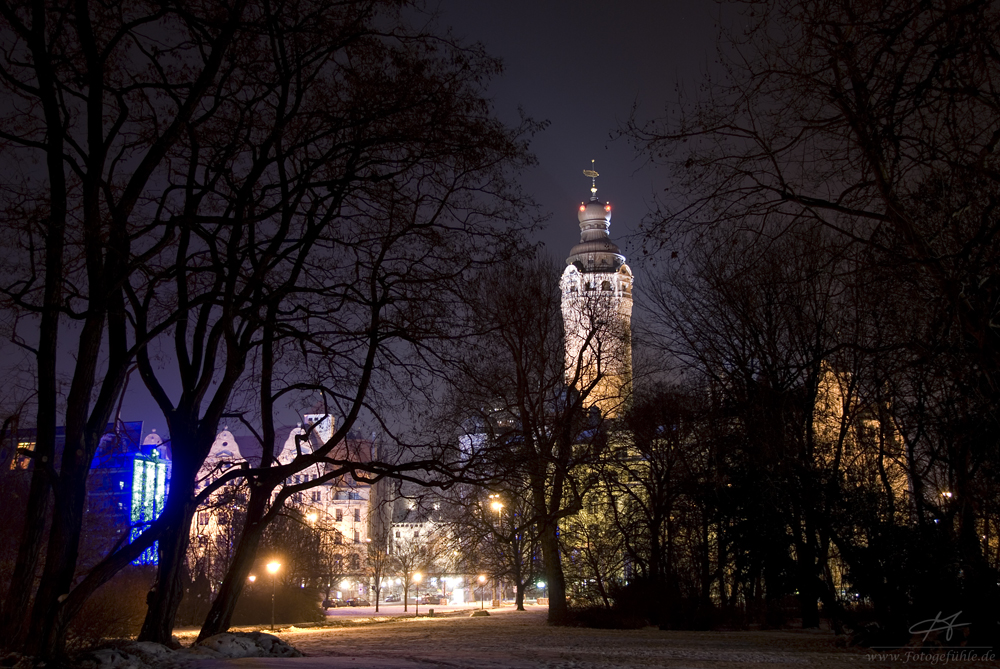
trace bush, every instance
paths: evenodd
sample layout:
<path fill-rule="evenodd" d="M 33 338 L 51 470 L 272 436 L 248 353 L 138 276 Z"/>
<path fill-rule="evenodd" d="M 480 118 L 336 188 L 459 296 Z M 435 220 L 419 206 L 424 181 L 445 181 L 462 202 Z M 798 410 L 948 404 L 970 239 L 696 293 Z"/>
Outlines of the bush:
<path fill-rule="evenodd" d="M 275 622 L 280 624 L 311 622 L 321 622 L 325 620 L 325 614 L 320 606 L 321 594 L 314 588 L 285 587 L 280 584 L 275 592 L 274 609 Z M 272 590 L 269 582 L 262 585 L 258 583 L 254 587 L 246 589 L 238 602 L 232 621 L 234 625 L 244 625 L 265 624 L 270 622 L 272 609 L 271 600 Z"/>
<path fill-rule="evenodd" d="M 664 629 L 706 630 L 715 627 L 721 620 L 716 620 L 714 607 L 703 605 L 699 598 L 684 595 L 676 589 L 669 589 L 665 583 L 646 580 L 637 580 L 613 590 L 614 610 L 619 611 L 621 616 L 638 618 Z"/>
<path fill-rule="evenodd" d="M 94 593 L 71 623 L 67 633 L 67 647 L 71 649 L 92 646 L 106 639 L 135 637 L 139 632 L 146 613 L 146 597 L 154 578 L 153 568 L 130 566 L 117 574 Z"/>

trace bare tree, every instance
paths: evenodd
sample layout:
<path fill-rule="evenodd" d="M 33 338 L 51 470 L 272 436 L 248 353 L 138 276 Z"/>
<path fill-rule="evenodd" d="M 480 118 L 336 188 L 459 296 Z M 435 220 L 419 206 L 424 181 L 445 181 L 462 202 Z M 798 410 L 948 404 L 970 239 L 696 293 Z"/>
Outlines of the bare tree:
<path fill-rule="evenodd" d="M 724 78 L 705 89 L 708 96 L 652 123 L 633 123 L 627 132 L 656 159 L 672 165 L 679 187 L 663 198 L 660 212 L 650 218 L 644 234 L 649 244 L 685 253 L 685 242 L 708 241 L 699 231 L 737 238 L 751 228 L 763 233 L 762 240 L 817 224 L 830 233 L 824 246 L 835 257 L 852 256 L 861 268 L 881 268 L 900 304 L 911 305 L 911 313 L 886 308 L 898 345 L 913 352 L 910 363 L 923 368 L 925 380 L 942 374 L 964 388 L 962 428 L 943 451 L 928 438 L 917 449 L 933 452 L 950 472 L 962 576 L 963 608 L 989 636 L 995 628 L 986 602 L 996 594 L 996 575 L 986 566 L 978 531 L 979 473 L 993 468 L 994 450 L 981 440 L 986 425 L 995 425 L 1000 359 L 1000 333 L 996 329 L 998 245 L 996 157 L 996 80 L 1000 70 L 992 38 L 1000 18 L 992 3 L 974 1 L 945 4 L 888 2 L 863 5 L 847 2 L 813 3 L 781 0 L 745 3 L 740 34 L 726 39 Z M 917 519 L 930 541 L 936 531 Z M 927 495 L 919 495 L 915 505 L 926 509 Z M 905 394 L 892 399 L 894 407 L 907 400 Z M 922 457 L 911 451 L 911 465 Z"/>
<path fill-rule="evenodd" d="M 593 389 L 601 387 L 610 369 L 620 368 L 622 360 L 612 359 L 608 352 L 627 350 L 620 342 L 625 335 L 615 307 L 599 297 L 581 302 L 574 329 L 574 356 L 567 365 L 557 270 L 548 260 L 520 260 L 482 273 L 472 282 L 471 311 L 484 334 L 472 340 L 465 352 L 461 373 L 455 377 L 457 415 L 464 435 L 464 454 L 473 469 L 516 490 L 524 486 L 531 510 L 519 525 L 535 528 L 543 559 L 545 577 L 550 596 L 549 622 L 560 623 L 567 619 L 566 589 L 558 538 L 560 522 L 580 510 L 584 491 L 597 472 L 587 466 L 603 448 L 606 439 L 601 411 L 588 400 Z M 614 404 L 621 405 L 627 398 L 617 397 Z"/>
<path fill-rule="evenodd" d="M 408 610 L 409 592 L 413 583 L 414 573 L 426 573 L 437 556 L 437 552 L 434 537 L 430 536 L 412 536 L 393 538 L 391 552 L 391 568 L 402 580 L 403 590 L 404 612 Z"/>
<path fill-rule="evenodd" d="M 35 163 L 40 167 L 20 171 L 5 191 L 4 212 L 14 234 L 8 250 L 10 274 L 2 287 L 20 323 L 13 340 L 32 354 L 38 390 L 34 417 L 38 432 L 31 455 L 35 466 L 15 571 L 4 600 L 3 637 L 12 645 L 25 641 L 30 651 L 58 652 L 58 643 L 51 642 L 75 574 L 87 474 L 136 350 L 147 342 L 131 333 L 125 307 L 127 278 L 154 257 L 172 236 L 172 231 L 146 225 L 152 216 L 148 202 L 158 199 L 171 152 L 213 88 L 225 79 L 223 54 L 229 50 L 246 4 L 238 3 L 209 18 L 168 3 L 154 7 L 88 4 L 42 6 L 16 2 L 2 7 L 4 87 L 13 102 L 4 113 L 4 158 L 8 165 Z M 71 379 L 63 410 L 59 408 L 59 376 L 67 370 Z M 56 451 L 56 425 L 65 428 L 65 448 Z M 44 567 L 32 602 L 32 588 L 43 551 Z M 43 549 L 43 533 L 52 498 L 52 524 Z M 63 354 L 73 352 L 72 368 L 62 369 Z M 150 48 L 150 34 L 163 35 L 156 48 Z M 72 335 L 66 324 L 80 324 Z"/>
<path fill-rule="evenodd" d="M 379 612 L 379 602 L 383 585 L 383 581 L 389 573 L 391 562 L 389 551 L 388 535 L 384 532 L 369 539 L 366 548 L 366 570 L 372 584 L 372 591 L 374 595 L 375 611 Z"/>
<path fill-rule="evenodd" d="M 450 511 L 446 523 L 454 540 L 456 552 L 460 555 L 462 567 L 458 571 L 473 574 L 486 574 L 493 583 L 504 579 L 513 585 L 517 610 L 524 610 L 524 600 L 527 589 L 535 582 L 540 566 L 535 560 L 538 544 L 528 487 L 514 487 L 509 479 L 504 485 L 495 485 L 490 489 L 474 486 L 455 487 L 444 499 Z"/>
<path fill-rule="evenodd" d="M 249 500 L 247 525 L 212 622 L 223 627 L 242 586 L 262 528 L 294 489 L 272 502 L 270 493 L 290 475 L 330 454 L 366 404 L 377 406 L 375 389 L 392 392 L 382 373 L 405 386 L 405 375 L 387 373 L 419 342 L 447 329 L 447 303 L 464 269 L 503 255 L 515 225 L 501 229 L 518 197 L 506 170 L 526 159 L 521 134 L 493 120 L 481 84 L 499 65 L 482 52 L 403 26 L 395 3 L 358 1 L 334 5 L 304 1 L 274 5 L 110 7 L 7 7 L 4 12 L 6 82 L 23 103 L 13 113 L 8 140 L 48 161 L 45 179 L 25 178 L 22 201 L 32 203 L 21 241 L 42 264 L 28 264 L 4 290 L 19 308 L 38 317 L 42 337 L 31 348 L 38 360 L 39 396 L 33 491 L 16 573 L 5 601 L 5 639 L 27 638 L 31 650 L 58 654 L 66 625 L 99 585 L 158 540 L 159 570 L 141 638 L 168 642 L 181 592 L 180 585 L 191 517 L 202 498 L 194 496 L 194 480 L 224 414 L 239 410 L 250 422 L 257 415 L 265 456 L 256 478 L 267 487 Z M 144 381 L 169 423 L 174 470 L 165 512 L 140 538 L 112 553 L 79 582 L 73 582 L 86 476 L 93 453 L 134 355 Z M 274 406 L 297 392 L 323 392 L 343 421 L 329 443 L 295 466 L 273 468 Z M 84 322 L 65 421 L 56 417 L 56 339 L 64 316 Z M 23 633 L 50 490 L 56 490 L 55 518 L 28 638 Z M 56 423 L 66 424 L 67 444 L 59 470 L 54 469 Z M 341 474 L 357 465 L 351 458 L 336 458 Z M 110 355 L 98 374 L 105 331 Z M 246 474 L 234 471 L 215 486 Z M 177 368 L 160 367 L 168 357 Z"/>

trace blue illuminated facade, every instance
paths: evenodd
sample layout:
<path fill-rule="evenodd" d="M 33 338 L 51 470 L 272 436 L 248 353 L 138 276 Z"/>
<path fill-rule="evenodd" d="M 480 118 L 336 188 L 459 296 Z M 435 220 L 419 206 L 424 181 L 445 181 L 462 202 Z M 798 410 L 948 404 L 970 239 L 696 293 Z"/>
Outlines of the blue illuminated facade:
<path fill-rule="evenodd" d="M 81 548 L 81 559 L 84 564 L 98 560 L 120 543 L 122 534 L 127 532 L 129 541 L 135 540 L 163 511 L 169 487 L 170 461 L 161 455 L 168 448 L 158 446 L 162 443 L 158 437 L 151 444 L 148 436 L 145 445 L 142 440 L 142 421 L 110 423 L 91 463 L 91 472 L 88 479 L 84 527 Z M 142 565 L 157 563 L 157 547 L 155 544 L 132 563 Z M 18 443 L 30 449 L 34 441 L 35 430 L 23 430 L 18 432 Z M 65 428 L 57 427 L 56 462 L 60 461 L 65 442 Z M 24 472 L 30 471 L 30 459 L 25 461 Z"/>
<path fill-rule="evenodd" d="M 149 456 L 138 453 L 134 455 L 132 462 L 131 503 L 130 527 L 131 531 L 130 540 L 135 540 L 162 512 L 165 504 L 168 467 L 169 461 L 158 458 L 155 450 Z M 132 564 L 156 564 L 158 560 L 157 552 L 158 544 L 154 543 L 151 547 L 146 549 Z"/>

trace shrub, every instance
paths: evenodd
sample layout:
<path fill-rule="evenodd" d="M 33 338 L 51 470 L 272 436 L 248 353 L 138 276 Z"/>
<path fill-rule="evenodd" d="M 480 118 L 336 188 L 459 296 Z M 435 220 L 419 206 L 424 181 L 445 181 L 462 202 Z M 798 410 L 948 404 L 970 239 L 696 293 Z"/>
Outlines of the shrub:
<path fill-rule="evenodd" d="M 67 647 L 71 649 L 93 646 L 105 639 L 134 637 L 138 634 L 146 613 L 146 597 L 155 576 L 151 568 L 130 566 L 117 574 L 94 593 L 71 623 L 67 635 Z"/>
<path fill-rule="evenodd" d="M 285 624 L 289 623 L 318 622 L 325 620 L 325 615 L 320 605 L 321 595 L 315 588 L 286 587 L 279 584 L 275 592 L 274 609 L 275 622 Z M 258 583 L 255 587 L 245 590 L 238 603 L 233 616 L 233 624 L 238 625 L 266 624 L 270 622 L 272 607 L 271 603 L 272 589 L 269 583 L 262 584 Z"/>

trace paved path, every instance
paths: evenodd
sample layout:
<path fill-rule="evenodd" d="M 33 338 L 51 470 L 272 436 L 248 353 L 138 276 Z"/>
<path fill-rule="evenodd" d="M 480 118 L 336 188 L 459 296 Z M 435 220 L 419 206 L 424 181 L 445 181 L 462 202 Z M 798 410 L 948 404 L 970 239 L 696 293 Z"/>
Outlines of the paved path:
<path fill-rule="evenodd" d="M 551 627 L 545 623 L 545 607 L 534 607 L 525 613 L 503 608 L 489 617 L 459 617 L 358 619 L 356 625 L 342 618 L 334 628 L 281 630 L 277 634 L 306 653 L 307 657 L 291 659 L 258 658 L 197 663 L 197 669 L 433 669 L 445 668 L 508 669 L 605 669 L 743 667 L 761 667 L 766 669 L 872 667 L 894 668 L 943 665 L 943 660 L 904 655 L 871 657 L 866 650 L 837 648 L 832 633 L 817 631 L 666 632 L 651 628 L 625 631 Z M 994 663 L 950 661 L 949 666 L 969 667 L 998 666 Z"/>

